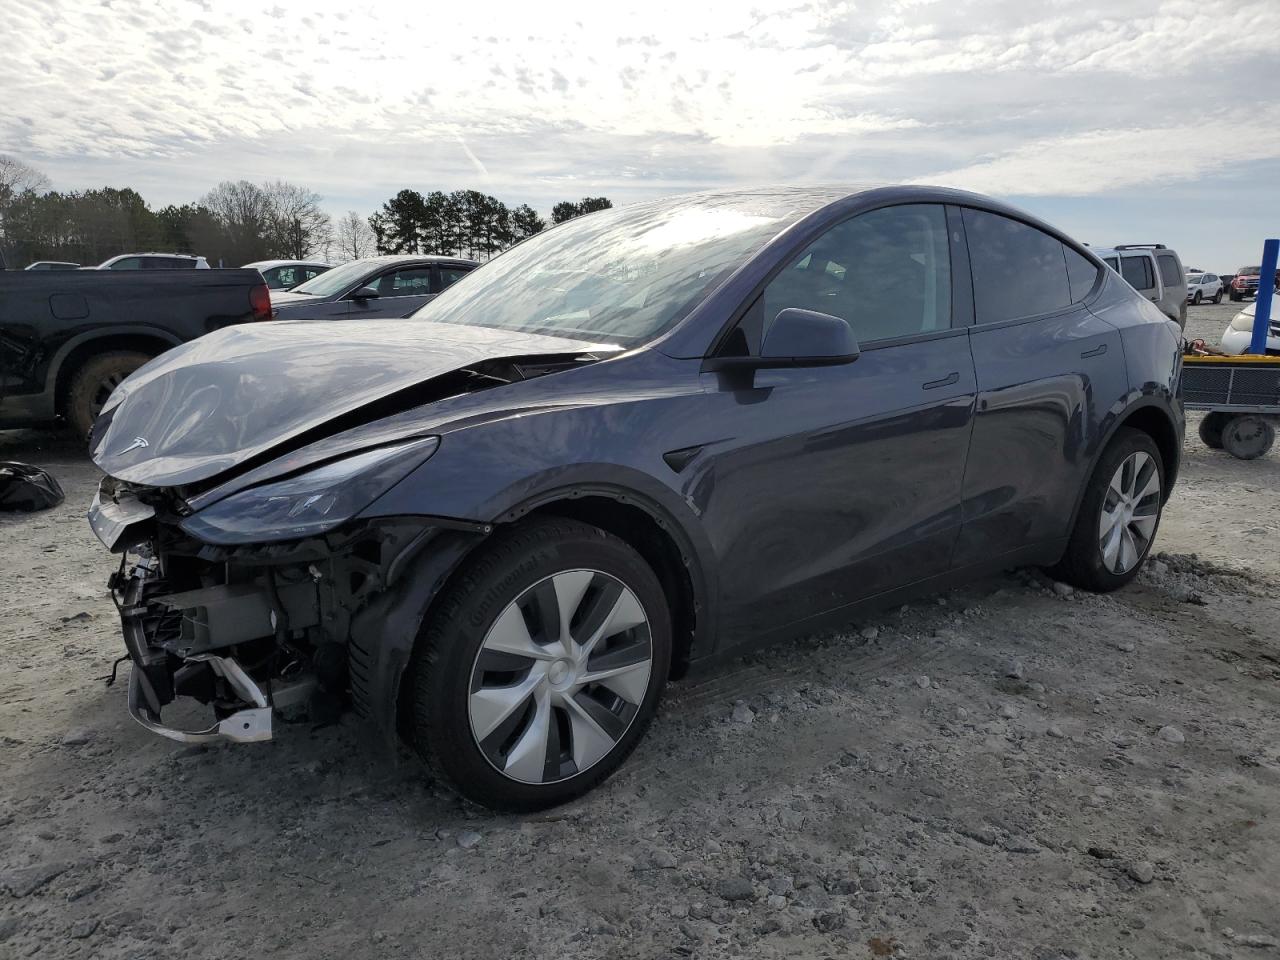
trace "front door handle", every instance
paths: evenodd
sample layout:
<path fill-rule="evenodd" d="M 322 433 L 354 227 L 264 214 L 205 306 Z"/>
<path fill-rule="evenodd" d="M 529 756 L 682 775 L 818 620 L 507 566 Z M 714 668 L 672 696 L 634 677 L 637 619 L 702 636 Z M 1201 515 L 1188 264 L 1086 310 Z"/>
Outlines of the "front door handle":
<path fill-rule="evenodd" d="M 959 380 L 959 372 L 952 372 L 944 378 L 932 381 L 926 382 L 922 385 L 923 389 L 928 390 L 956 384 Z"/>

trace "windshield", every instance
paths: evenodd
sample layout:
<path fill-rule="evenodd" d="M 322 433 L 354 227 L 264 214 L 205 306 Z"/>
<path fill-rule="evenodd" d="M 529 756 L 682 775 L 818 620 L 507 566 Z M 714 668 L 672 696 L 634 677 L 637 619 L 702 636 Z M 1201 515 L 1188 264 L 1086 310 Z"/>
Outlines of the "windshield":
<path fill-rule="evenodd" d="M 586 215 L 537 235 L 490 262 L 413 315 L 431 322 L 472 325 L 625 345 L 643 343 L 673 326 L 766 242 L 798 218 L 848 192 L 796 190 L 702 194 L 645 202 Z"/>
<path fill-rule="evenodd" d="M 341 292 L 374 270 L 375 266 L 366 261 L 355 260 L 334 268 L 292 289 L 289 293 L 299 293 L 317 296 L 328 296 Z"/>

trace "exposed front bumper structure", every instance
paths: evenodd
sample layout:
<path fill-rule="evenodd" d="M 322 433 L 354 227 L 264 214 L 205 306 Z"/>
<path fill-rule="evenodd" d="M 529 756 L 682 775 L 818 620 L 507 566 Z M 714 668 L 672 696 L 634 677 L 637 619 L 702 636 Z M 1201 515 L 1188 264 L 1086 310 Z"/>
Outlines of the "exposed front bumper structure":
<path fill-rule="evenodd" d="M 390 740 L 396 736 L 400 685 L 425 610 L 453 568 L 490 529 L 487 525 L 444 518 L 388 518 L 350 525 L 325 535 L 284 543 L 218 547 L 184 535 L 164 491 L 134 488 L 107 478 L 89 513 L 90 524 L 105 546 L 122 555 L 120 568 L 109 580 L 131 666 L 129 712 L 146 729 L 181 743 L 270 740 L 277 712 L 298 706 L 315 719 L 328 719 L 349 704 Z M 185 725 L 161 720 L 170 703 L 193 700 L 211 709 L 212 719 Z"/>
<path fill-rule="evenodd" d="M 128 696 L 129 713 L 140 725 L 154 733 L 182 743 L 205 743 L 213 741 L 254 742 L 272 739 L 274 711 L 303 704 L 316 688 L 315 676 L 308 674 L 283 682 L 262 683 L 252 677 L 235 656 L 194 651 L 190 645 L 199 643 L 202 610 L 178 606 L 189 596 L 210 591 L 169 594 L 156 558 L 144 552 L 131 567 L 113 575 L 110 585 L 121 618 L 123 637 L 132 664 Z M 161 721 L 162 708 L 180 695 L 189 695 L 209 704 L 214 711 L 214 723 L 202 729 L 180 729 Z M 251 609 L 253 603 L 240 598 Z"/>
<path fill-rule="evenodd" d="M 215 673 L 227 680 L 238 693 L 254 706 L 237 711 L 218 721 L 206 729 L 190 731 L 180 730 L 163 724 L 158 713 L 153 712 L 143 691 L 145 673 L 135 667 L 131 674 L 128 701 L 130 714 L 140 725 L 152 732 L 179 742 L 190 743 L 202 743 L 223 739 L 238 742 L 254 742 L 272 739 L 272 709 L 261 690 L 233 659 L 206 656 L 201 658 L 209 662 Z"/>

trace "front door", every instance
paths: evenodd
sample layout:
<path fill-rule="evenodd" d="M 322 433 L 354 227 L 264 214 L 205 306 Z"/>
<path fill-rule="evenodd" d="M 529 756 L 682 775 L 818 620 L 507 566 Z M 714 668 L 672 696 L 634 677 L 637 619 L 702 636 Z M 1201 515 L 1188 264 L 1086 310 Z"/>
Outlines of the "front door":
<path fill-rule="evenodd" d="M 852 325 L 863 352 L 854 363 L 838 366 L 757 371 L 749 383 L 727 374 L 702 374 L 713 410 L 708 421 L 722 426 L 725 436 L 706 448 L 714 466 L 703 486 L 703 518 L 718 557 L 726 642 L 792 626 L 856 601 L 947 570 L 960 524 L 960 497 L 976 387 L 966 327 L 952 323 L 952 274 L 946 212 L 939 205 L 906 205 L 867 212 L 836 226 L 806 249 L 766 287 L 728 342 L 754 352 L 773 318 L 785 307 L 799 307 L 842 317 Z"/>
<path fill-rule="evenodd" d="M 417 310 L 435 296 L 431 291 L 432 267 L 428 264 L 416 264 L 386 271 L 365 285 L 377 290 L 379 297 L 358 300 L 348 295 L 348 314 L 349 319 L 402 318 Z"/>

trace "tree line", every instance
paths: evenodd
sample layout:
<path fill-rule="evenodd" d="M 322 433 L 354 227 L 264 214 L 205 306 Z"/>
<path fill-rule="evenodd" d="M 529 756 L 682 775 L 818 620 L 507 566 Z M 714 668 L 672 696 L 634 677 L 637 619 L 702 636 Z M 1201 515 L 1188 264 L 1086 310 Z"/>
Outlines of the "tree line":
<path fill-rule="evenodd" d="M 495 197 L 473 190 L 460 190 L 449 193 L 434 191 L 425 194 L 406 188 L 386 202 L 369 220 L 379 254 L 430 254 L 485 259 L 545 229 L 546 223 L 538 213 L 526 204 L 510 208 Z M 567 201 L 556 204 L 552 212 L 552 221 L 557 224 L 582 214 L 613 207 L 608 198 L 588 198 L 578 202 Z"/>
<path fill-rule="evenodd" d="M 381 253 L 440 254 L 486 259 L 545 228 L 545 220 L 527 204 L 510 207 L 491 196 L 474 190 L 420 192 L 402 189 L 369 218 L 351 210 L 334 220 L 322 207 L 322 197 L 311 189 L 279 179 L 258 184 L 243 180 L 222 182 L 194 202 L 152 209 L 134 189 L 108 187 L 67 192 L 53 191 L 45 174 L 15 158 L 0 154 L 0 254 L 11 269 L 38 260 L 58 260 L 93 265 L 121 253 L 153 250 L 206 256 L 211 265 L 234 266 L 267 259 L 350 260 Z M 550 216 L 554 224 L 613 205 L 606 197 L 556 203 Z"/>

